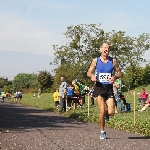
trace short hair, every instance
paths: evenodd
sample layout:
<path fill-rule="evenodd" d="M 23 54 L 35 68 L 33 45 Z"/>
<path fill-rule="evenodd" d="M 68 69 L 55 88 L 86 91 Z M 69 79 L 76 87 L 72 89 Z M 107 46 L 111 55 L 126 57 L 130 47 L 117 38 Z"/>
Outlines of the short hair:
<path fill-rule="evenodd" d="M 61 77 L 65 77 L 62 73 Z"/>
<path fill-rule="evenodd" d="M 109 43 L 105 41 L 100 44 L 100 48 L 104 45 L 102 44 L 106 44 L 105 43 L 109 45 Z"/>

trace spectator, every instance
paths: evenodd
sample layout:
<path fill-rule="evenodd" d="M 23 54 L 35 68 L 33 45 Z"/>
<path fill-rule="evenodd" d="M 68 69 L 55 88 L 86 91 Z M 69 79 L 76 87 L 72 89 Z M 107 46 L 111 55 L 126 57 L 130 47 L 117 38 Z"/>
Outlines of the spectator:
<path fill-rule="evenodd" d="M 126 99 L 124 95 L 123 95 L 121 92 L 120 97 L 122 101 L 122 105 L 123 103 L 122 108 L 124 111 L 128 111 L 126 110 L 126 106 L 127 102 L 126 104 Z"/>
<path fill-rule="evenodd" d="M 38 98 L 40 98 L 41 93 L 41 89 L 39 87 L 38 92 Z"/>
<path fill-rule="evenodd" d="M 58 93 L 59 90 L 57 88 L 53 94 L 53 97 L 56 109 L 57 108 L 58 110 L 59 104 L 59 91 Z"/>
<path fill-rule="evenodd" d="M 139 99 L 138 97 L 139 103 L 141 106 L 144 106 L 146 101 L 148 97 L 148 93 L 146 92 L 145 88 L 142 88 L 142 92 L 140 94 Z M 138 92 L 137 94 L 139 94 Z"/>
<path fill-rule="evenodd" d="M 82 108 L 82 106 L 85 102 L 85 94 L 86 96 L 85 90 L 85 86 L 83 82 L 82 81 L 80 82 L 77 81 L 76 83 L 79 87 L 80 91 L 80 95 L 79 104 L 80 108 Z"/>
<path fill-rule="evenodd" d="M 94 103 L 94 97 L 95 99 L 94 94 L 94 88 L 93 86 L 89 92 L 90 97 L 91 101 L 91 104 L 93 107 Z"/>
<path fill-rule="evenodd" d="M 67 87 L 67 105 L 70 110 L 71 108 L 72 98 L 74 95 L 74 88 L 72 84 L 70 82 Z"/>
<path fill-rule="evenodd" d="M 121 88 L 122 84 L 121 86 L 122 82 L 121 84 L 121 79 L 117 79 L 113 85 L 113 89 L 115 98 L 115 113 L 119 113 L 117 111 L 117 106 L 119 110 L 119 112 L 122 112 L 122 106 L 121 95 L 122 93 Z"/>
<path fill-rule="evenodd" d="M 115 97 L 117 94 L 117 88 L 115 82 L 113 85 L 113 91 Z M 117 105 L 116 96 L 114 101 L 115 109 L 115 113 L 118 113 L 117 109 Z"/>
<path fill-rule="evenodd" d="M 62 113 L 63 111 L 66 112 L 66 100 L 67 86 L 67 82 L 65 81 L 65 77 L 63 76 L 61 76 L 61 83 L 59 89 L 60 105 L 60 108 L 59 113 Z"/>
<path fill-rule="evenodd" d="M 85 91 L 86 95 L 88 95 L 90 90 L 89 91 L 89 87 L 87 86 L 85 86 Z"/>
<path fill-rule="evenodd" d="M 79 105 L 80 95 L 80 88 L 78 84 L 77 85 L 77 80 L 73 80 L 75 81 L 72 81 L 72 84 L 74 88 L 74 97 L 76 97 L 76 100 L 74 102 L 74 109 L 76 109 L 77 105 L 78 103 Z M 79 106 L 81 107 L 80 104 Z"/>
<path fill-rule="evenodd" d="M 121 95 L 120 94 L 116 94 L 115 97 L 116 103 L 117 101 L 117 106 L 119 110 L 119 112 L 122 112 L 122 108 Z M 115 113 L 116 113 L 116 112 L 115 111 Z"/>
<path fill-rule="evenodd" d="M 146 103 L 143 108 L 140 108 L 142 109 L 137 111 L 145 111 L 149 106 L 150 108 L 150 100 L 147 100 Z"/>
<path fill-rule="evenodd" d="M 115 82 L 117 89 L 117 94 L 121 94 L 122 92 L 122 82 L 120 77 L 118 80 L 117 78 Z"/>

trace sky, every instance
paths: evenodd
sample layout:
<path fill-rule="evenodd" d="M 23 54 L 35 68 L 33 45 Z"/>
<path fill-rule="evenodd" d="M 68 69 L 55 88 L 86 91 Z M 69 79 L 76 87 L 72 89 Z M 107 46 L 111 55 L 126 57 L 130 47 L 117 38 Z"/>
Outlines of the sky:
<path fill-rule="evenodd" d="M 38 71 L 46 70 L 50 72 L 56 67 L 49 64 L 51 63 L 55 57 L 53 47 L 54 44 L 60 46 L 64 44 L 66 40 L 65 36 L 62 34 L 67 31 L 67 27 L 82 24 L 101 24 L 101 28 L 106 32 L 111 32 L 112 30 L 119 31 L 125 31 L 126 35 L 132 37 L 137 37 L 144 33 L 150 33 L 150 1 L 148 0 L 139 1 L 135 0 L 94 0 L 0 0 L 0 77 L 6 77 L 11 81 L 18 73 L 38 73 Z M 148 60 L 150 55 L 150 50 L 145 53 L 144 58 Z"/>

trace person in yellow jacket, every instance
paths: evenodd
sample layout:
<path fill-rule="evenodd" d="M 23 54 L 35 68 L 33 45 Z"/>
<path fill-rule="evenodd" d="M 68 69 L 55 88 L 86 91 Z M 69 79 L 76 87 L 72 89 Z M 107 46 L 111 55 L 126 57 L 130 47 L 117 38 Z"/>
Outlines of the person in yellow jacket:
<path fill-rule="evenodd" d="M 53 94 L 53 97 L 56 109 L 57 108 L 59 107 L 59 93 L 57 88 Z"/>

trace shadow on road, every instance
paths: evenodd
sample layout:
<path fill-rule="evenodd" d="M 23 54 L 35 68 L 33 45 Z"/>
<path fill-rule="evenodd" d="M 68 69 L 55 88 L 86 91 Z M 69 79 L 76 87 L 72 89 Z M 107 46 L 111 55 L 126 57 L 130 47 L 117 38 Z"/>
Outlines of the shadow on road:
<path fill-rule="evenodd" d="M 150 136 L 142 136 L 144 137 L 140 136 L 142 137 L 130 137 L 127 139 L 150 139 Z"/>
<path fill-rule="evenodd" d="M 16 130 L 17 129 L 21 129 L 40 128 L 44 128 L 48 127 L 50 129 L 59 128 L 63 128 L 63 124 L 65 124 L 65 127 L 73 127 L 77 125 L 83 124 L 87 124 L 83 122 L 79 122 L 73 119 L 68 118 L 52 112 L 46 111 L 31 107 L 25 106 L 19 105 L 21 104 L 16 104 L 6 103 L 0 102 L 0 128 L 5 130 L 6 129 L 12 129 Z M 68 125 L 68 126 L 66 125 L 67 123 Z M 81 127 L 79 126 L 78 126 L 79 128 Z"/>

